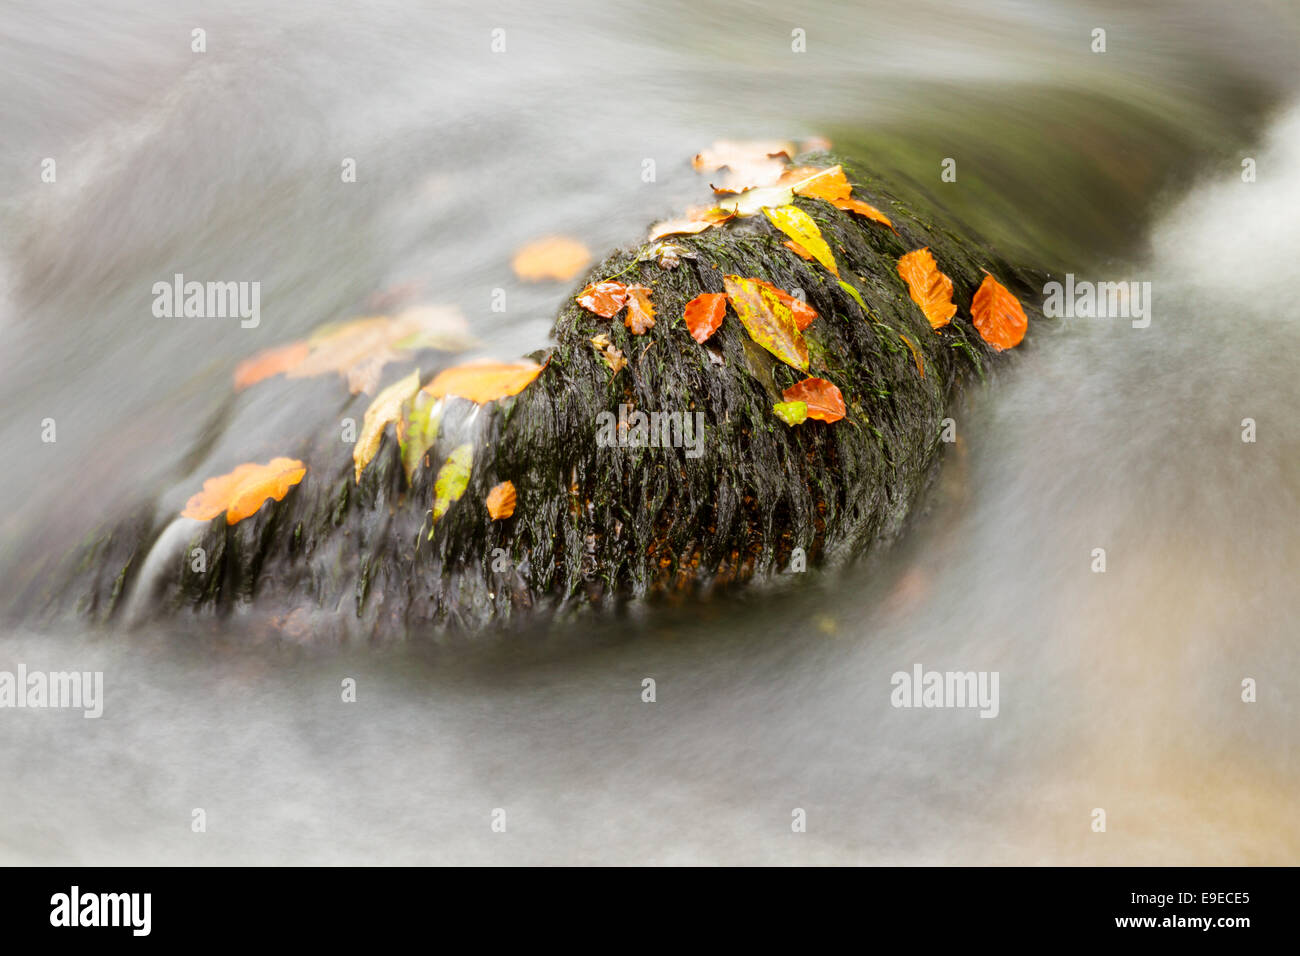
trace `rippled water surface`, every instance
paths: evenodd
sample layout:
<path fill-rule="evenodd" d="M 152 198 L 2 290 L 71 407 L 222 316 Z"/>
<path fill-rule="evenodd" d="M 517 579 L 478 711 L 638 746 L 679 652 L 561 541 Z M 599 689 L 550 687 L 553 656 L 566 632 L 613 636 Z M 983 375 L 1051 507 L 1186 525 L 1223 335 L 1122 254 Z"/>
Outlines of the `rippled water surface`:
<path fill-rule="evenodd" d="M 1288 3 L 859 3 L 472 4 L 32 3 L 0 3 L 0 397 L 1 570 L 5 600 L 29 580 L 35 556 L 64 552 L 141 490 L 194 483 L 184 464 L 209 431 L 239 359 L 374 305 L 383 289 L 461 308 L 486 353 L 506 357 L 543 345 L 565 287 L 517 285 L 508 267 L 514 249 L 542 233 L 578 234 L 597 252 L 639 240 L 645 225 L 704 197 L 688 157 L 716 138 L 825 135 L 964 227 L 1061 276 L 1152 282 L 1152 323 L 1072 318 L 1034 329 L 1025 348 L 955 411 L 959 437 L 903 541 L 839 574 L 809 574 L 784 591 L 461 651 L 425 645 L 383 649 L 246 646 L 236 617 L 223 642 L 195 641 L 182 624 L 157 632 L 4 628 L 0 669 L 103 670 L 105 716 L 0 709 L 0 860 L 7 862 L 432 862 L 1295 863 L 1300 856 L 1297 815 L 1300 427 L 1295 416 L 1300 146 L 1296 10 Z M 262 282 L 262 325 L 152 318 L 151 285 L 176 273 Z M 891 707 L 890 675 L 914 666 L 1000 673 L 999 716 Z M 358 183 L 339 182 L 341 158 L 357 159 Z M 957 158 L 958 182 L 939 183 L 942 158 Z M 59 422 L 55 445 L 38 441 L 44 417 Z M 57 159 L 57 184 L 40 182 L 42 158 Z M 489 310 L 494 287 L 507 288 L 509 312 Z M 340 703 L 340 681 L 357 680 L 358 702 Z M 794 807 L 808 811 L 807 833 L 790 832 Z M 508 811 L 507 833 L 489 830 L 494 807 Z M 193 28 L 207 30 L 207 53 L 190 52 Z M 1090 51 L 1093 28 L 1107 29 L 1107 53 Z M 206 809 L 207 833 L 190 832 L 194 807 Z M 1257 702 L 1241 702 L 1242 679 L 1258 681 Z M 1091 831 L 1092 809 L 1107 810 L 1107 833 Z M 657 702 L 641 702 L 643 678 L 656 679 Z M 505 29 L 506 53 L 491 52 L 492 29 Z M 1092 573 L 1093 549 L 1106 549 L 1107 572 Z M 790 52 L 794 29 L 806 31 L 807 53 Z M 1256 160 L 1257 182 L 1241 182 L 1245 157 Z"/>

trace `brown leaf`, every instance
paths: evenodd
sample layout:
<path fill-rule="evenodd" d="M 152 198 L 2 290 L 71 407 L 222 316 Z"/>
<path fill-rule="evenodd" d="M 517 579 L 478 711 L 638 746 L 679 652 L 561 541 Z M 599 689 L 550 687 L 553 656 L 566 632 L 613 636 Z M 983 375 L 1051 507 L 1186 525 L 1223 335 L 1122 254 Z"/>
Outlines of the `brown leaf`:
<path fill-rule="evenodd" d="M 985 278 L 973 298 L 971 312 L 973 323 L 983 339 L 998 351 L 1014 347 L 1021 342 L 1027 329 L 1027 318 L 1018 300 L 990 274 L 986 274 Z"/>
<path fill-rule="evenodd" d="M 701 344 L 710 338 L 721 324 L 725 316 L 727 297 L 725 293 L 700 293 L 687 304 L 684 311 L 685 323 L 692 337 Z"/>
<path fill-rule="evenodd" d="M 953 286 L 951 280 L 938 269 L 937 264 L 927 246 L 901 256 L 896 267 L 900 275 L 908 285 L 910 297 L 922 310 L 934 330 L 949 324 L 956 311 L 956 305 L 952 302 Z"/>
<path fill-rule="evenodd" d="M 594 350 L 600 355 L 612 372 L 617 373 L 628 364 L 623 352 L 612 344 L 609 338 L 604 332 L 589 340 Z"/>
<path fill-rule="evenodd" d="M 492 521 L 502 520 L 512 516 L 516 506 L 516 491 L 512 482 L 506 480 L 492 488 L 486 499 L 486 506 Z"/>
<path fill-rule="evenodd" d="M 581 291 L 577 297 L 578 303 L 587 310 L 604 318 L 612 318 L 626 303 L 629 288 L 622 283 L 611 281 L 607 281 L 589 285 Z"/>
<path fill-rule="evenodd" d="M 655 323 L 655 310 L 650 298 L 652 289 L 644 286 L 627 286 L 627 301 L 628 311 L 624 322 L 633 335 L 644 335 Z"/>
<path fill-rule="evenodd" d="M 520 248 L 512 259 L 512 266 L 517 276 L 526 281 L 568 280 L 580 273 L 592 259 L 587 247 L 577 240 L 561 236 L 552 236 L 533 241 Z"/>
<path fill-rule="evenodd" d="M 449 368 L 438 374 L 423 390 L 437 399 L 452 394 L 480 404 L 518 394 L 538 376 L 545 366 L 530 362 L 505 363 L 486 361 Z"/>
<path fill-rule="evenodd" d="M 807 417 L 827 422 L 836 422 L 846 415 L 846 407 L 840 390 L 832 383 L 826 379 L 811 377 L 795 383 L 783 391 L 783 399 L 787 402 L 804 402 L 807 406 Z"/>
<path fill-rule="evenodd" d="M 205 480 L 202 490 L 191 497 L 182 512 L 182 516 L 203 521 L 211 520 L 225 510 L 228 526 L 256 513 L 267 499 L 282 500 L 291 488 L 303 479 L 306 469 L 301 461 L 278 456 L 265 465 L 251 463 L 241 464 L 229 473 Z"/>

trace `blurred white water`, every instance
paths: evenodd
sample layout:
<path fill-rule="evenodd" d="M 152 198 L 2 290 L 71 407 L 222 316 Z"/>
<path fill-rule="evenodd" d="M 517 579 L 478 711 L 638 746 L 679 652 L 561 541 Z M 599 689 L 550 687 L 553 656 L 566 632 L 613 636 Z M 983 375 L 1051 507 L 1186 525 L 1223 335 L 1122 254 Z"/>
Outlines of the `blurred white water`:
<path fill-rule="evenodd" d="M 1258 182 L 1242 183 L 1237 159 L 1206 161 L 1198 183 L 1156 214 L 1143 254 L 1097 255 L 1080 278 L 1152 281 L 1155 317 L 1145 330 L 1118 319 L 1068 319 L 1047 328 L 957 412 L 959 440 L 905 540 L 840 576 L 809 575 L 786 593 L 568 633 L 556 648 L 496 649 L 465 659 L 413 649 L 321 653 L 241 647 L 238 618 L 225 645 L 192 647 L 183 633 L 8 633 L 0 641 L 0 669 L 104 670 L 106 714 L 0 710 L 0 862 L 433 862 L 1296 863 L 1298 627 L 1300 428 L 1294 417 L 1300 113 L 1279 115 L 1265 141 L 1229 145 L 1258 161 Z M 1075 7 L 1063 4 L 813 6 L 802 11 L 724 4 L 566 8 L 373 5 L 363 15 L 315 6 L 140 5 L 127 15 L 73 4 L 11 4 L 2 36 L 6 143 L 4 365 L 3 480 L 6 573 L 21 539 L 60 541 L 108 515 L 130 490 L 166 477 L 197 439 L 238 358 L 358 309 L 374 290 L 412 279 L 463 309 L 487 344 L 511 354 L 542 344 L 562 288 L 515 288 L 504 320 L 487 305 L 517 244 L 551 230 L 583 235 L 595 251 L 638 238 L 645 223 L 698 197 L 684 159 L 715 135 L 802 135 L 906 112 L 904 74 L 933 82 L 1008 84 L 1006 94 L 1061 83 L 1202 109 L 1196 64 L 1212 63 L 1239 82 L 1290 90 L 1295 33 L 1285 7 L 1259 4 L 1229 16 L 1210 4 Z M 148 320 L 148 287 L 174 271 L 264 282 L 265 322 L 256 332 L 211 325 L 160 328 Z M 1000 672 L 1000 714 L 892 708 L 890 676 L 919 662 L 927 669 Z M 1103 72 L 1073 52 L 1099 17 L 1109 26 L 1116 66 Z M 43 155 L 60 156 L 58 191 L 29 185 Z M 809 33 L 808 59 L 777 59 L 793 26 Z M 339 193 L 338 161 L 359 156 L 357 193 Z M 196 64 L 187 41 L 194 24 L 209 29 L 209 60 Z M 487 33 L 500 22 L 516 52 L 493 61 Z M 60 420 L 57 446 L 33 444 L 44 415 Z M 645 156 L 667 169 L 657 190 L 638 179 Z M 340 703 L 340 681 L 357 679 L 358 702 Z M 790 832 L 794 807 L 808 811 L 808 833 Z M 208 833 L 190 832 L 193 808 L 207 810 Z M 928 11 L 947 24 L 938 39 L 921 25 Z M 508 811 L 506 834 L 488 829 L 496 807 Z M 657 702 L 641 702 L 642 678 L 657 680 Z M 1091 832 L 1092 809 L 1107 810 L 1107 833 Z M 1107 573 L 1089 570 L 1096 547 L 1107 549 Z M 1246 677 L 1258 681 L 1258 702 L 1240 701 Z M 1257 442 L 1241 442 L 1242 419 L 1257 422 Z M 1065 178 L 1023 190 L 1072 190 Z"/>

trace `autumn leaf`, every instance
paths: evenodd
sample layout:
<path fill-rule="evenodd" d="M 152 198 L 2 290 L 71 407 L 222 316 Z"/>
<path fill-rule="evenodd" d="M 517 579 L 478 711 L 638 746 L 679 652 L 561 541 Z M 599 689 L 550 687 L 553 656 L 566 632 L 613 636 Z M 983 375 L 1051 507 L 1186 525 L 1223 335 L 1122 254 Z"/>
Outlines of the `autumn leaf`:
<path fill-rule="evenodd" d="M 530 362 L 505 363 L 490 361 L 484 361 L 446 369 L 437 375 L 423 390 L 435 398 L 454 395 L 479 404 L 484 404 L 501 398 L 518 394 L 538 376 L 545 366 Z"/>
<path fill-rule="evenodd" d="M 432 507 L 432 521 L 434 525 L 445 515 L 451 506 L 462 497 L 468 485 L 472 466 L 474 448 L 472 444 L 467 443 L 458 446 L 451 452 L 436 476 L 434 487 L 434 501 Z M 432 527 L 427 538 L 431 540 L 435 534 Z"/>
<path fill-rule="evenodd" d="M 763 280 L 755 279 L 756 282 L 776 296 L 793 313 L 798 331 L 803 331 L 818 317 L 818 313 L 803 300 L 796 297 L 774 285 Z"/>
<path fill-rule="evenodd" d="M 644 286 L 636 285 L 627 287 L 627 304 L 628 310 L 625 319 L 625 326 L 635 335 L 644 335 L 655 323 L 655 310 L 650 298 L 652 289 Z"/>
<path fill-rule="evenodd" d="M 715 207 L 694 207 L 687 210 L 686 217 L 658 223 L 652 226 L 649 235 L 650 241 L 656 241 L 670 235 L 695 234 L 726 222 L 735 217 L 735 213 Z"/>
<path fill-rule="evenodd" d="M 624 307 L 627 299 L 628 287 L 622 283 L 611 281 L 589 284 L 575 299 L 585 309 L 604 318 L 611 318 Z"/>
<path fill-rule="evenodd" d="M 724 213 L 744 218 L 756 215 L 766 207 L 788 206 L 793 201 L 793 192 L 789 186 L 772 186 L 747 190 L 731 198 L 722 200 L 713 208 Z"/>
<path fill-rule="evenodd" d="M 925 372 L 922 354 L 918 346 L 907 336 L 900 334 L 899 337 L 910 350 L 916 366 L 921 377 L 925 378 Z"/>
<path fill-rule="evenodd" d="M 607 334 L 601 333 L 589 340 L 594 350 L 599 354 L 611 371 L 615 374 L 628 364 L 623 352 L 612 344 Z"/>
<path fill-rule="evenodd" d="M 419 369 L 381 391 L 365 412 L 362 428 L 356 442 L 353 452 L 355 471 L 355 480 L 359 482 L 362 472 L 378 451 L 386 425 L 395 422 L 398 426 L 398 438 L 405 438 L 405 407 L 419 389 Z"/>
<path fill-rule="evenodd" d="M 894 228 L 890 219 L 878 209 L 870 204 L 854 198 L 846 198 L 833 201 L 833 205 L 839 208 L 881 223 L 893 230 Z"/>
<path fill-rule="evenodd" d="M 528 281 L 567 280 L 573 278 L 589 264 L 591 257 L 587 247 L 577 240 L 561 236 L 552 236 L 530 242 L 518 250 L 512 260 L 512 267 L 519 278 Z"/>
<path fill-rule="evenodd" d="M 299 341 L 260 352 L 237 364 L 234 375 L 234 389 L 241 390 L 266 379 L 283 373 L 296 366 L 307 357 L 311 350 L 307 342 Z"/>
<path fill-rule="evenodd" d="M 505 481 L 492 488 L 486 499 L 486 506 L 492 521 L 503 520 L 512 516 L 516 506 L 516 491 L 512 482 Z"/>
<path fill-rule="evenodd" d="M 697 171 L 704 172 L 726 169 L 728 173 L 721 186 L 713 186 L 716 192 L 737 192 L 757 186 L 770 186 L 780 178 L 787 162 L 796 152 L 795 144 L 783 141 L 745 142 L 720 141 L 695 156 L 692 164 Z"/>
<path fill-rule="evenodd" d="M 819 228 L 810 215 L 793 205 L 763 209 L 765 215 L 774 226 L 810 253 L 825 267 L 838 277 L 838 267 L 830 248 L 822 236 Z"/>
<path fill-rule="evenodd" d="M 951 280 L 938 269 L 937 264 L 927 246 L 901 256 L 897 265 L 898 272 L 908 286 L 911 299 L 921 308 L 933 330 L 949 324 L 956 311 L 956 305 L 952 302 L 953 286 Z"/>
<path fill-rule="evenodd" d="M 684 312 L 685 323 L 692 337 L 701 344 L 710 338 L 721 324 L 725 316 L 727 297 L 725 293 L 701 293 L 687 303 Z"/>
<path fill-rule="evenodd" d="M 768 284 L 756 279 L 727 275 L 724 279 L 724 284 L 732 306 L 744 327 L 755 342 L 789 365 L 805 371 L 808 365 L 808 348 L 791 310 Z"/>
<path fill-rule="evenodd" d="M 842 419 L 846 413 L 846 407 L 841 393 L 837 386 L 825 379 L 812 377 L 797 382 L 784 390 L 782 396 L 786 403 L 801 402 L 807 405 L 807 417 L 830 423 Z"/>
<path fill-rule="evenodd" d="M 783 421 L 790 426 L 801 424 L 808 419 L 808 405 L 802 401 L 779 402 L 772 406 L 773 412 Z"/>
<path fill-rule="evenodd" d="M 799 256 L 807 261 L 815 261 L 815 257 L 796 242 L 792 240 L 786 240 L 782 244 Z"/>
<path fill-rule="evenodd" d="M 445 406 L 443 399 L 437 399 L 422 390 L 414 395 L 405 429 L 399 429 L 399 444 L 404 471 L 409 485 L 416 469 L 428 450 L 436 443 Z"/>
<path fill-rule="evenodd" d="M 1015 347 L 1021 342 L 1027 329 L 1027 318 L 1018 300 L 990 274 L 986 275 L 972 301 L 971 313 L 973 322 L 981 337 L 997 351 Z"/>
<path fill-rule="evenodd" d="M 802 167 L 788 172 L 781 180 L 781 184 L 790 185 L 796 195 L 824 200 L 832 203 L 849 198 L 852 189 L 840 165 L 818 170 L 813 167 Z"/>
<path fill-rule="evenodd" d="M 403 359 L 406 351 L 419 348 L 460 349 L 472 343 L 463 316 L 454 307 L 421 307 L 408 310 L 395 317 L 368 317 L 324 326 L 314 331 L 307 341 L 311 354 L 286 372 L 288 377 L 295 379 L 337 372 L 345 376 L 352 394 L 360 392 L 374 393 L 385 364 Z"/>
<path fill-rule="evenodd" d="M 225 510 L 227 525 L 232 525 L 258 512 L 264 502 L 269 499 L 279 501 L 304 477 L 306 469 L 301 461 L 278 456 L 265 465 L 250 463 L 241 464 L 229 473 L 205 480 L 202 491 L 189 498 L 181 516 L 204 521 L 211 520 Z"/>
<path fill-rule="evenodd" d="M 855 300 L 864 313 L 867 313 L 867 307 L 859 291 L 855 286 L 841 279 L 838 284 L 845 291 Z"/>

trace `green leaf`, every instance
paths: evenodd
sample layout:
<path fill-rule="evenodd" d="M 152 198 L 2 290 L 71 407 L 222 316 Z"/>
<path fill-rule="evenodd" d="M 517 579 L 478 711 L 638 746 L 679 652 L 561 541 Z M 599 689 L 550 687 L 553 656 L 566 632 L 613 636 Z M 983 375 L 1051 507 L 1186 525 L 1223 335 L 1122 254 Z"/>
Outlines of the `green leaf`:
<path fill-rule="evenodd" d="M 788 425 L 793 426 L 803 423 L 808 418 L 808 407 L 806 402 L 802 401 L 779 402 L 773 405 L 773 412 Z"/>
<path fill-rule="evenodd" d="M 426 452 L 437 442 L 440 424 L 445 408 L 444 400 L 434 398 L 424 391 L 418 391 L 414 399 L 408 419 L 404 437 L 400 443 L 402 461 L 408 484 Z"/>
<path fill-rule="evenodd" d="M 808 368 L 809 358 L 807 345 L 790 308 L 784 304 L 772 288 L 754 279 L 728 275 L 723 278 L 727 294 L 743 326 L 755 342 L 789 365 L 804 371 Z"/>
<path fill-rule="evenodd" d="M 860 306 L 865 315 L 868 311 L 864 301 L 858 290 L 851 284 L 841 279 L 839 282 L 840 287 L 850 294 Z"/>
<path fill-rule="evenodd" d="M 432 519 L 434 524 L 445 515 L 451 506 L 464 494 L 469 482 L 474 451 L 474 447 L 470 442 L 458 446 L 452 451 L 440 469 L 436 477 L 434 491 L 435 496 L 432 509 Z M 428 538 L 432 539 L 435 532 L 431 528 Z"/>
<path fill-rule="evenodd" d="M 822 236 L 816 222 L 806 213 L 795 205 L 786 205 L 774 208 L 764 208 L 764 214 L 774 226 L 803 248 L 829 270 L 838 277 L 838 267 L 829 246 Z"/>

